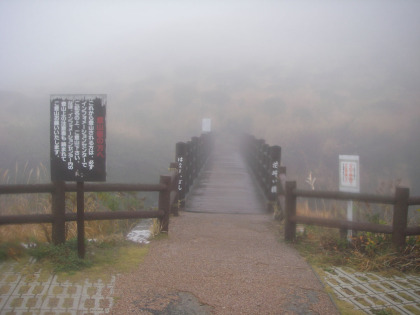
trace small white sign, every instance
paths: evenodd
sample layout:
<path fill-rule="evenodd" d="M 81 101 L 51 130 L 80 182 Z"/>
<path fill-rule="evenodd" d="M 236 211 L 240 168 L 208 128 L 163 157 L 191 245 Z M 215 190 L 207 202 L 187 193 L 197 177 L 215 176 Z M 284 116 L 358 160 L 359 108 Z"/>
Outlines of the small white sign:
<path fill-rule="evenodd" d="M 339 155 L 339 172 L 340 176 L 339 191 L 347 192 L 360 193 L 360 177 L 359 160 L 359 156 L 349 155 Z M 347 221 L 353 221 L 353 201 L 349 200 L 347 204 Z M 347 237 L 348 241 L 351 241 L 353 235 L 352 230 L 347 230 Z"/>
<path fill-rule="evenodd" d="M 346 192 L 353 192 L 357 193 L 360 192 L 360 179 L 359 160 L 359 156 L 345 155 L 339 155 L 339 169 L 340 179 L 339 190 Z"/>
<path fill-rule="evenodd" d="M 211 119 L 207 118 L 206 118 L 202 120 L 202 132 L 211 132 Z"/>

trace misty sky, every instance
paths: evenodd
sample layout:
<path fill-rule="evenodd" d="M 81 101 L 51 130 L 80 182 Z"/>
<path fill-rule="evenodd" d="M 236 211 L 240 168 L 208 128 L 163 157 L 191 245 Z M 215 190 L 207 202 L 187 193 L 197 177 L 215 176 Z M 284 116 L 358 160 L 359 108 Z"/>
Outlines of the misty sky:
<path fill-rule="evenodd" d="M 168 144 L 199 134 L 201 118 L 210 117 L 214 128 L 244 130 L 282 146 L 285 158 L 292 162 L 300 155 L 302 167 L 290 165 L 291 170 L 301 169 L 303 174 L 315 169 L 323 170 L 320 160 L 332 162 L 341 154 L 359 154 L 366 167 L 374 167 L 377 160 L 390 164 L 391 158 L 398 167 L 393 172 L 383 173 L 383 177 L 404 177 L 407 184 L 413 183 L 408 174 L 420 174 L 419 167 L 413 163 L 419 160 L 420 149 L 417 143 L 410 145 L 420 134 L 420 1 L 193 1 L 38 1 L 2 0 L 0 4 L 0 130 L 0 149 L 9 151 L 7 129 L 32 126 L 37 130 L 49 119 L 49 94 L 102 93 L 108 95 L 108 127 L 110 146 L 131 155 L 130 146 L 116 142 L 116 138 L 148 144 L 166 136 Z M 389 151 L 400 152 L 390 158 Z M 42 145 L 48 148 L 48 140 Z"/>
<path fill-rule="evenodd" d="M 420 4 L 416 1 L 208 1 L 65 1 L 13 1 L 5 0 L 0 2 L 0 37 L 1 41 L 0 64 L 2 71 L 0 84 L 3 89 L 22 89 L 26 87 L 53 89 L 107 89 L 111 85 L 128 84 L 157 73 L 168 73 L 185 68 L 194 69 L 205 76 L 216 69 L 225 70 L 248 66 L 267 67 L 289 67 L 332 70 L 348 65 L 352 67 L 365 66 L 395 66 L 407 71 L 411 68 L 418 68 L 420 39 L 418 33 Z M 418 75 L 418 69 L 410 70 Z"/>

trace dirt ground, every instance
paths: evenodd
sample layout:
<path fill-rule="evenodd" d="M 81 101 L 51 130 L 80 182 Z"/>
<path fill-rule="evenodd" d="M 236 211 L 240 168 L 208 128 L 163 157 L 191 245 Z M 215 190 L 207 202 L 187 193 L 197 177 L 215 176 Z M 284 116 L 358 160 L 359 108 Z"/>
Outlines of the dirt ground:
<path fill-rule="evenodd" d="M 308 264 L 299 256 L 297 252 L 281 240 L 277 223 L 269 215 L 237 214 L 210 214 L 182 212 L 179 217 L 171 218 L 169 236 L 151 242 L 149 254 L 134 272 L 118 277 L 114 294 L 116 298 L 111 314 L 304 314 L 339 314 L 328 295 Z"/>

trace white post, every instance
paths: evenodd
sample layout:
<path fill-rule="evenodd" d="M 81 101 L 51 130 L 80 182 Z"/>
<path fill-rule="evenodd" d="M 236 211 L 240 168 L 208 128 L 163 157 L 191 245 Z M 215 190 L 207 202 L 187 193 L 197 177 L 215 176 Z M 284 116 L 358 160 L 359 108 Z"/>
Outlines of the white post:
<path fill-rule="evenodd" d="M 353 202 L 354 201 L 350 200 L 347 203 L 347 220 L 349 221 L 353 221 Z M 348 230 L 347 231 L 347 240 L 350 241 L 351 241 L 353 234 L 351 229 L 350 229 Z"/>
<path fill-rule="evenodd" d="M 358 193 L 360 192 L 360 179 L 359 160 L 359 156 L 349 155 L 339 155 L 339 167 L 340 183 L 339 187 L 340 191 Z M 347 203 L 347 221 L 353 221 L 353 201 L 350 199 Z M 347 238 L 349 242 L 353 235 L 352 230 L 347 230 Z"/>

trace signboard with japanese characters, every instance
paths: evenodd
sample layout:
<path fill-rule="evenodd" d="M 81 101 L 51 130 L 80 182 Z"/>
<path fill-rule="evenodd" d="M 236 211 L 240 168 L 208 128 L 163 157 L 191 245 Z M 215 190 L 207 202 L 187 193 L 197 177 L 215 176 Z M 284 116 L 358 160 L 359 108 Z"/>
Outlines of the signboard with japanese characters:
<path fill-rule="evenodd" d="M 50 136 L 51 180 L 76 181 L 80 182 L 89 181 L 106 181 L 106 144 L 106 95 L 50 95 L 50 112 L 51 116 L 50 125 Z"/>
<path fill-rule="evenodd" d="M 357 193 L 360 192 L 360 186 L 359 163 L 359 156 L 347 155 L 339 155 L 339 168 L 340 180 L 339 187 L 340 191 L 349 192 L 353 192 Z"/>
<path fill-rule="evenodd" d="M 278 189 L 280 171 L 281 161 L 281 147 L 277 146 L 272 146 L 270 149 L 270 159 L 271 165 L 270 174 L 270 178 L 269 180 L 271 181 L 270 188 L 271 195 L 269 199 L 273 201 L 277 200 L 277 196 L 279 192 Z"/>
<path fill-rule="evenodd" d="M 280 161 L 275 160 L 277 161 L 272 161 L 271 170 L 271 193 L 273 194 L 277 194 L 277 188 L 278 184 L 279 172 Z"/>

